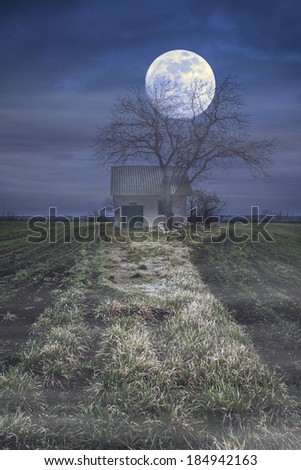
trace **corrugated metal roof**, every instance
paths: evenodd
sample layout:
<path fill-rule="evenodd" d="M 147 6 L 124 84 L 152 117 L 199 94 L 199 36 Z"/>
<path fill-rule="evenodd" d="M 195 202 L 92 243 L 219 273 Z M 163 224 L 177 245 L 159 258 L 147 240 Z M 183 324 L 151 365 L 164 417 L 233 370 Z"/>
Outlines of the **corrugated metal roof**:
<path fill-rule="evenodd" d="M 136 195 L 145 196 L 151 196 L 155 195 L 160 196 L 161 193 L 163 176 L 161 168 L 158 166 L 113 166 L 111 169 L 111 192 L 112 196 L 132 196 Z M 191 186 L 188 179 L 181 170 L 171 167 L 169 169 L 169 173 L 174 182 L 174 189 L 177 185 L 180 195 L 188 195 L 192 193 Z"/>

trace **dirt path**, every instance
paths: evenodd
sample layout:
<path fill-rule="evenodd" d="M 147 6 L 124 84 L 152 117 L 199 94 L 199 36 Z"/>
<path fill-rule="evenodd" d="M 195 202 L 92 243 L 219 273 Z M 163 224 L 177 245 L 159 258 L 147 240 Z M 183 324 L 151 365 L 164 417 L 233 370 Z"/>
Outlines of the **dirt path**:
<path fill-rule="evenodd" d="M 168 274 L 170 267 L 170 261 L 174 256 L 179 258 L 188 256 L 188 250 L 181 244 L 171 246 L 163 251 L 157 243 L 152 244 L 148 243 L 146 251 L 144 244 L 137 242 L 133 242 L 129 245 L 114 247 L 112 258 L 114 265 L 112 272 L 114 280 L 119 287 L 124 290 L 129 290 L 134 293 L 136 291 L 142 294 L 145 294 L 161 298 L 174 292 L 174 287 Z"/>
<path fill-rule="evenodd" d="M 16 287 L 13 283 L 7 284 L 6 289 L 10 284 L 10 297 L 8 301 L 4 302 L 0 308 L 0 371 L 7 369 L 10 365 L 16 365 L 19 361 L 19 353 L 22 349 L 28 338 L 31 328 L 34 323 L 47 307 L 51 306 L 55 299 L 53 292 L 58 287 L 62 288 L 62 283 L 69 275 L 71 266 L 75 264 L 75 259 L 73 262 L 65 263 L 60 266 L 56 266 L 53 270 L 49 270 L 45 276 L 37 281 L 34 280 L 35 272 L 26 278 L 27 286 L 24 281 L 21 288 Z"/>

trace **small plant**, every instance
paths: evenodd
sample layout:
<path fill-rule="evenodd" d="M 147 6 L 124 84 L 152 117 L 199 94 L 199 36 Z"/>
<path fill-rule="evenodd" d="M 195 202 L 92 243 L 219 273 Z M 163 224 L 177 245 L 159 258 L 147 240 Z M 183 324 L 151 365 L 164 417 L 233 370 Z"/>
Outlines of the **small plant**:
<path fill-rule="evenodd" d="M 15 276 L 15 281 L 21 281 L 27 278 L 29 275 L 30 274 L 28 269 L 26 268 L 18 270 Z"/>
<path fill-rule="evenodd" d="M 29 373 L 21 370 L 21 369 L 17 367 L 15 368 L 10 368 L 9 371 L 0 377 L 0 400 L 3 407 L 8 411 L 14 411 L 18 410 L 25 411 L 42 410 L 45 404 L 41 391 L 41 383 L 37 380 Z"/>
<path fill-rule="evenodd" d="M 12 322 L 17 320 L 19 318 L 14 314 L 10 313 L 10 311 L 6 311 L 8 312 L 2 317 L 2 321 L 5 322 Z"/>

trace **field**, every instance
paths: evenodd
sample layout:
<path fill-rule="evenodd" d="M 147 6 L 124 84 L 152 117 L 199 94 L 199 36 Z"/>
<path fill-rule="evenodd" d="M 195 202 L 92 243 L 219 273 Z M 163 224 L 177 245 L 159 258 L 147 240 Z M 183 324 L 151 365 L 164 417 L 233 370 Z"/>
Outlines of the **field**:
<path fill-rule="evenodd" d="M 207 234 L 203 243 L 161 237 L 157 242 L 151 240 L 116 242 L 95 241 L 63 243 L 63 228 L 61 223 L 57 243 L 30 243 L 26 241 L 28 230 L 25 222 L 1 222 L 0 227 L 0 289 L 1 360 L 0 399 L 1 403 L 0 434 L 1 447 L 7 449 L 266 449 L 301 449 L 300 419 L 301 381 L 301 225 L 272 225 L 270 231 L 276 241 L 236 244 L 229 242 L 211 244 Z M 84 225 L 74 229 L 84 234 L 91 226 Z"/>

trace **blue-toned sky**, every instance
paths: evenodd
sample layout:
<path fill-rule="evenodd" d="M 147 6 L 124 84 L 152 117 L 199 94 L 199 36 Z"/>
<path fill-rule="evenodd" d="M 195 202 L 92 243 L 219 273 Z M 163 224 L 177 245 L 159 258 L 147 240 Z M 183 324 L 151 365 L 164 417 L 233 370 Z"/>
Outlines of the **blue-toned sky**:
<path fill-rule="evenodd" d="M 13 211 L 20 214 L 46 214 L 49 206 L 57 206 L 60 214 L 85 214 L 99 207 L 109 193 L 109 172 L 104 168 L 96 167 L 91 146 L 95 138 L 97 128 L 105 123 L 116 97 L 127 93 L 132 85 L 144 86 L 146 69 L 158 55 L 173 49 L 187 49 L 202 55 L 214 70 L 218 83 L 229 74 L 236 74 L 243 89 L 248 111 L 251 117 L 254 136 L 265 136 L 277 139 L 268 178 L 254 181 L 247 169 L 241 167 L 218 174 L 206 186 L 217 191 L 228 203 L 227 213 L 249 213 L 251 205 L 301 214 L 301 131 L 301 4 L 296 0 L 228 0 L 105 0 L 25 0 L 1 0 L 0 7 L 0 201 L 0 212 Z"/>

